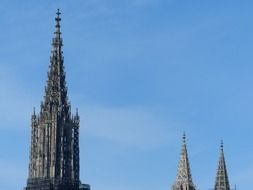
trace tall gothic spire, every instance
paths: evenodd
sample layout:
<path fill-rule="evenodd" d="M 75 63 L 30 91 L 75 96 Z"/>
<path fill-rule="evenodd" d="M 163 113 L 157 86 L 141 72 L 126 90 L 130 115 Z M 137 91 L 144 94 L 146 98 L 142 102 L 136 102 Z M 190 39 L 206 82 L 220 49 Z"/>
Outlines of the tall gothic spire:
<path fill-rule="evenodd" d="M 50 59 L 50 64 L 48 73 L 48 77 L 47 84 L 45 90 L 45 97 L 43 107 L 45 111 L 52 111 L 52 109 L 57 110 L 55 111 L 64 112 L 68 114 L 64 116 L 70 116 L 70 113 L 68 113 L 70 110 L 70 106 L 68 100 L 67 93 L 67 89 L 66 85 L 64 68 L 63 61 L 64 63 L 62 48 L 63 44 L 61 36 L 60 25 L 61 18 L 60 17 L 60 12 L 58 8 L 56 15 L 55 21 L 56 21 L 54 36 L 52 40 L 52 47 Z"/>
<path fill-rule="evenodd" d="M 172 186 L 172 190 L 194 190 L 196 189 L 194 184 L 193 183 L 191 174 L 190 167 L 187 150 L 186 143 L 186 136 L 184 132 L 183 136 L 182 141 L 182 147 L 178 169 L 177 173 L 176 180 L 175 184 Z"/>
<path fill-rule="evenodd" d="M 216 177 L 215 186 L 214 190 L 230 190 L 229 179 L 228 180 L 228 175 L 226 167 L 225 159 L 224 154 L 224 149 L 223 142 L 221 142 L 221 146 L 220 155 L 218 166 Z"/>
<path fill-rule="evenodd" d="M 70 104 L 68 100 L 63 61 L 62 45 L 63 46 L 61 35 L 60 26 L 61 18 L 59 8 L 56 14 L 55 22 L 56 21 L 54 36 L 52 42 L 52 47 L 50 59 L 50 64 L 48 72 L 48 78 L 45 90 L 44 100 L 41 105 L 40 113 L 36 115 L 34 110 L 31 121 L 31 142 L 30 151 L 29 176 L 25 190 L 57 189 L 66 190 L 89 190 L 89 185 L 81 184 L 79 176 L 80 169 L 79 160 L 79 129 L 80 119 L 77 111 L 75 115 L 71 115 Z"/>

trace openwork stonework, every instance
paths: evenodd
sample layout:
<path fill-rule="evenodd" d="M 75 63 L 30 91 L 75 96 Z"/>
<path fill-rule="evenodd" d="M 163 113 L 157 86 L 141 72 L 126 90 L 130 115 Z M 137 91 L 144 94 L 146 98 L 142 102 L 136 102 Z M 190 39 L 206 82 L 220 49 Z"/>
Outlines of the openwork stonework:
<path fill-rule="evenodd" d="M 223 143 L 222 141 L 221 146 L 220 156 L 219 160 L 217 172 L 215 184 L 215 186 L 214 190 L 230 190 L 229 179 L 228 180 L 228 175 L 226 167 L 224 152 L 223 147 Z"/>
<path fill-rule="evenodd" d="M 31 142 L 30 151 L 29 174 L 27 185 L 23 190 L 90 190 L 89 185 L 81 184 L 79 176 L 80 169 L 79 164 L 79 116 L 77 110 L 74 116 L 71 113 L 71 106 L 67 94 L 67 89 L 64 69 L 62 48 L 63 44 L 61 36 L 60 25 L 61 17 L 58 9 L 56 19 L 56 25 L 54 35 L 52 42 L 52 49 L 50 59 L 50 63 L 47 83 L 45 89 L 45 95 L 40 107 L 40 111 L 37 115 L 34 110 L 31 120 Z"/>
<path fill-rule="evenodd" d="M 185 133 L 183 136 L 183 140 L 181 153 L 180 160 L 179 162 L 177 175 L 175 184 L 173 185 L 172 190 L 196 190 L 195 186 L 193 183 L 191 174 L 189 161 L 187 151 L 186 142 L 186 138 Z"/>
<path fill-rule="evenodd" d="M 174 184 L 171 189 L 174 190 L 197 190 L 197 189 L 193 182 L 190 167 L 186 143 L 186 137 L 184 133 L 183 138 L 183 140 L 182 147 L 178 169 L 175 183 Z M 224 152 L 223 147 L 223 142 L 221 142 L 221 146 L 220 155 L 216 177 L 214 188 L 213 190 L 231 190 L 230 188 L 227 170 L 226 167 Z M 233 189 L 236 190 L 236 189 L 237 188 Z"/>

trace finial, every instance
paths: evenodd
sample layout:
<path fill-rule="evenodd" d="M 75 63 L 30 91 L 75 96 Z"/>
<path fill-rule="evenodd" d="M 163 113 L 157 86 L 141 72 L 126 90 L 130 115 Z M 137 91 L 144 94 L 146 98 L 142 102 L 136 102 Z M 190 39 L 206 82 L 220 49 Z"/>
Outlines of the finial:
<path fill-rule="evenodd" d="M 176 179 L 176 181 L 172 188 L 172 190 L 179 190 L 184 189 L 184 187 L 191 190 L 196 190 L 192 180 L 191 174 L 189 161 L 187 152 L 186 141 L 186 135 L 184 131 L 182 139 L 183 143 L 181 147 L 180 159 L 179 161 L 177 174 Z"/>
<path fill-rule="evenodd" d="M 224 145 L 223 140 L 221 140 L 221 144 L 220 147 L 222 151 L 224 147 Z"/>
<path fill-rule="evenodd" d="M 60 29 L 60 23 L 61 19 L 60 16 L 61 14 L 59 9 L 57 9 L 56 15 L 57 15 L 55 19 L 56 21 L 56 25 L 57 31 L 55 32 L 61 32 L 59 31 Z"/>
<path fill-rule="evenodd" d="M 78 108 L 76 108 L 76 115 L 78 115 Z"/>
<path fill-rule="evenodd" d="M 56 21 L 60 20 L 58 21 L 62 20 L 60 18 L 61 13 L 59 8 L 58 7 L 56 14 L 57 15 L 56 20 Z"/>
<path fill-rule="evenodd" d="M 183 138 L 183 143 L 186 144 L 186 135 L 184 131 L 183 135 L 182 140 Z"/>
<path fill-rule="evenodd" d="M 35 115 L 35 107 L 33 107 L 33 115 Z"/>
<path fill-rule="evenodd" d="M 57 13 L 58 16 L 59 18 L 59 16 L 61 13 L 60 14 L 60 9 L 58 7 L 56 15 Z"/>
<path fill-rule="evenodd" d="M 60 17 L 61 13 L 59 9 L 57 9 L 55 21 L 56 21 L 55 30 L 54 34 L 55 34 L 53 41 L 53 45 L 56 46 L 60 45 L 61 47 L 62 45 L 62 40 L 60 36 L 61 36 L 61 34 L 60 27 L 61 29 L 60 23 L 61 19 Z"/>

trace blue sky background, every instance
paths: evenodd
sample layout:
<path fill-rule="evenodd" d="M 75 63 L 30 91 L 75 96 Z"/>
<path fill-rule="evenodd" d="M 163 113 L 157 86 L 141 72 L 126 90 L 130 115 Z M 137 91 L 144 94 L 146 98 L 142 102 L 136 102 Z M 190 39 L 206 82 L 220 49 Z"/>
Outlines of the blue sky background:
<path fill-rule="evenodd" d="M 44 93 L 52 39 L 55 25 L 54 20 L 56 9 L 60 8 L 62 12 L 62 29 L 64 41 L 64 53 L 68 87 L 73 111 L 77 106 L 80 110 L 81 122 L 81 181 L 91 184 L 93 190 L 167 190 L 174 183 L 181 146 L 181 137 L 184 130 L 187 134 L 189 154 L 193 179 L 199 189 L 213 189 L 219 153 L 220 139 L 224 140 L 226 157 L 231 186 L 237 185 L 238 189 L 244 190 L 252 188 L 253 172 L 253 116 L 253 2 L 248 0 L 190 0 L 94 0 L 54 1 L 50 0 L 36 1 L 0 0 L 0 135 L 0 190 L 15 190 L 25 187 L 27 177 L 30 135 L 30 118 L 34 105 L 38 111 Z"/>

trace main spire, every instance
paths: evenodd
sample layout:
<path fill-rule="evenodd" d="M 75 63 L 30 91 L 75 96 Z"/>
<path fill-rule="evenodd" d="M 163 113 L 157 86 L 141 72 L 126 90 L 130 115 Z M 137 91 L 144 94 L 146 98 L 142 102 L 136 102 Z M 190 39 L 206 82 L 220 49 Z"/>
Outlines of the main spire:
<path fill-rule="evenodd" d="M 59 9 L 58 8 L 56 15 L 55 21 L 56 21 L 54 36 L 52 40 L 52 47 L 50 59 L 50 64 L 48 73 L 48 77 L 47 84 L 45 90 L 45 96 L 43 104 L 43 110 L 46 111 L 52 111 L 52 109 L 54 109 L 58 111 L 67 113 L 70 117 L 70 113 L 68 113 L 70 110 L 70 106 L 68 100 L 67 93 L 67 89 L 66 85 L 64 67 L 63 62 L 64 62 L 62 49 L 63 43 L 62 41 L 60 27 L 61 29 L 60 23 L 61 19 L 60 16 L 61 14 Z"/>
<path fill-rule="evenodd" d="M 230 190 L 229 179 L 228 180 L 228 175 L 226 167 L 224 152 L 224 147 L 223 142 L 222 140 L 221 145 L 220 156 L 218 166 L 216 177 L 215 186 L 214 190 Z"/>
<path fill-rule="evenodd" d="M 194 190 L 196 189 L 194 184 L 193 183 L 191 174 L 190 167 L 187 150 L 186 143 L 186 136 L 184 132 L 183 136 L 182 141 L 182 146 L 180 158 L 176 179 L 176 181 L 172 188 L 172 190 Z"/>
<path fill-rule="evenodd" d="M 61 21 L 59 8 L 57 11 L 55 20 L 56 22 L 54 35 L 52 41 L 52 46 L 50 60 L 50 64 L 48 72 L 48 78 L 45 90 L 45 94 L 43 102 L 41 104 L 41 111 L 37 116 L 34 109 L 31 121 L 31 142 L 30 151 L 29 174 L 27 182 L 27 187 L 23 188 L 26 190 L 60 190 L 88 190 L 91 188 L 86 184 L 81 184 L 79 173 L 80 173 L 79 142 L 79 135 L 80 119 L 77 110 L 76 115 L 71 115 L 71 110 L 67 95 L 67 91 L 63 61 L 61 30 L 60 21 Z"/>

